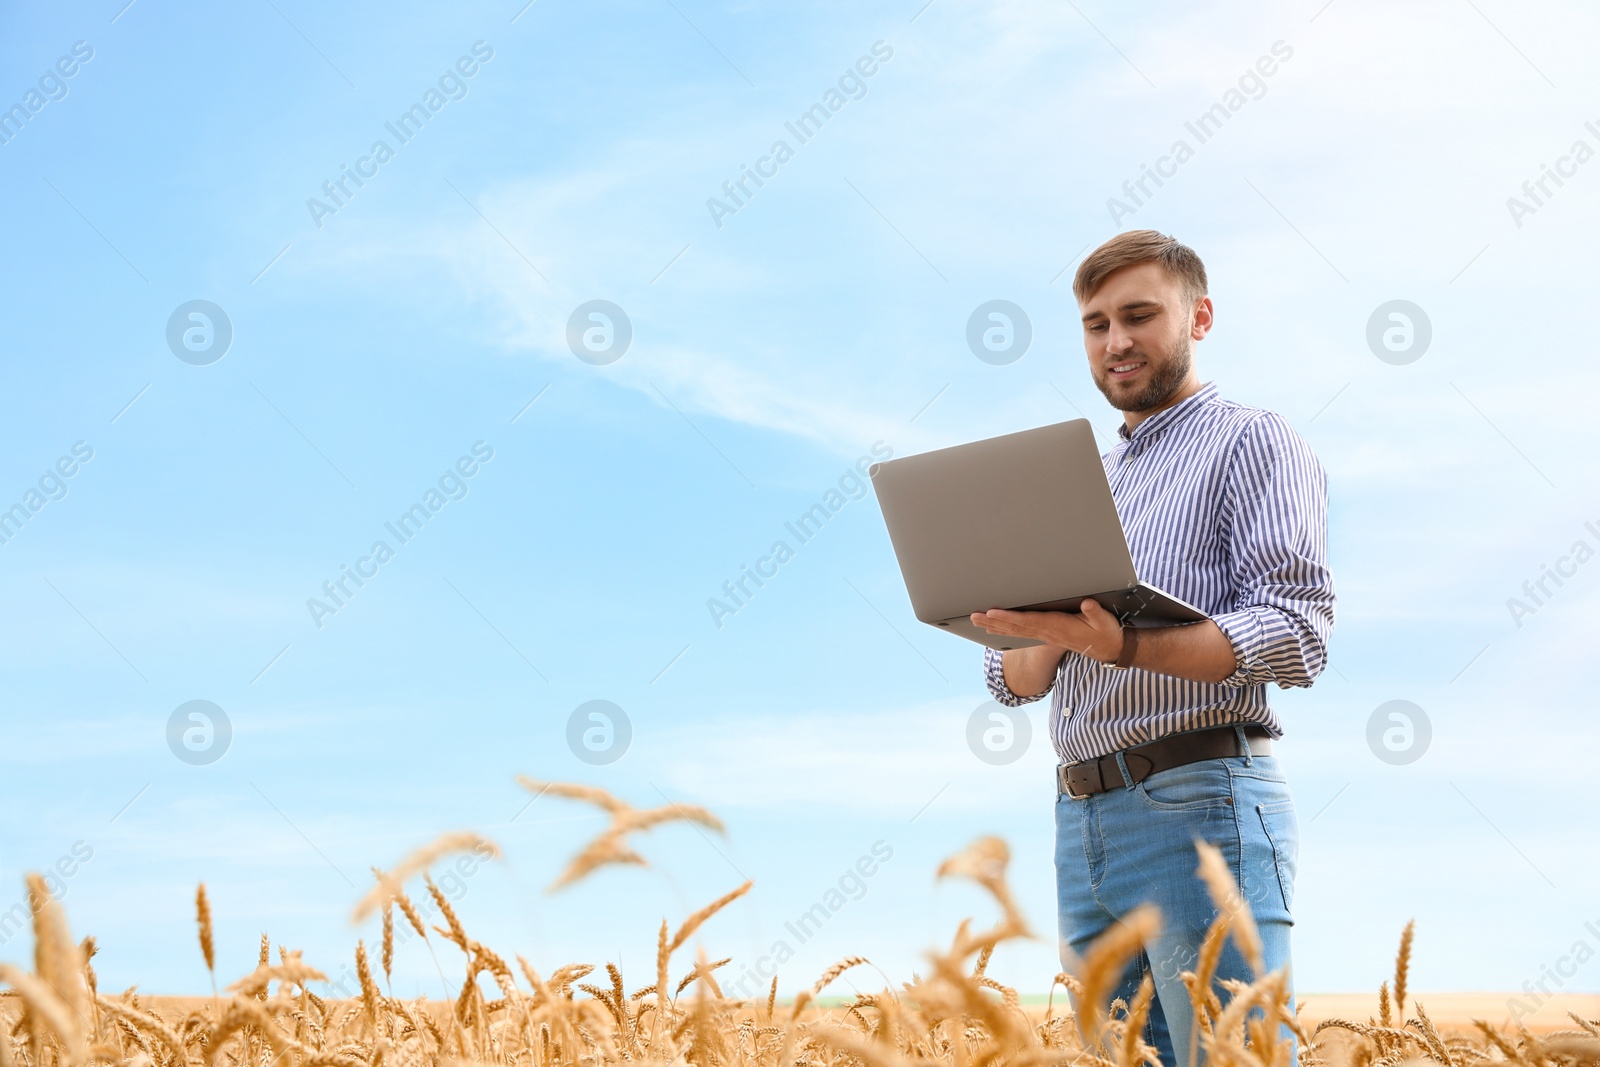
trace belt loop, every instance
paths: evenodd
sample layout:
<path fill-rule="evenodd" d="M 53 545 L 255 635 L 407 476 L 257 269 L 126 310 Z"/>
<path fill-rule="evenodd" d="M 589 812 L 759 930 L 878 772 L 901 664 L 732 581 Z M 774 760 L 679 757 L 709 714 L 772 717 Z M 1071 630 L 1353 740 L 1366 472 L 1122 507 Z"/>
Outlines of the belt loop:
<path fill-rule="evenodd" d="M 1130 790 L 1137 784 L 1132 777 L 1127 766 L 1123 750 L 1117 749 L 1114 754 L 1116 763 L 1124 781 L 1124 788 Z"/>
<path fill-rule="evenodd" d="M 1249 742 L 1243 724 L 1236 723 L 1233 728 L 1242 754 L 1247 767 L 1252 765 L 1253 755 L 1249 746 Z"/>

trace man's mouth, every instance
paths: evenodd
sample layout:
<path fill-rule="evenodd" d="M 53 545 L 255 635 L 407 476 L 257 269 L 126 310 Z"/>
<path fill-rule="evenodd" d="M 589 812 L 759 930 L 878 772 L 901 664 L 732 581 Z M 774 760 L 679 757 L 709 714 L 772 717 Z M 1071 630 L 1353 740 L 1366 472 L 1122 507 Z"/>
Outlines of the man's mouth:
<path fill-rule="evenodd" d="M 1111 365 L 1107 371 L 1108 377 L 1114 380 L 1123 380 L 1133 376 L 1146 366 L 1146 361 L 1138 360 Z"/>

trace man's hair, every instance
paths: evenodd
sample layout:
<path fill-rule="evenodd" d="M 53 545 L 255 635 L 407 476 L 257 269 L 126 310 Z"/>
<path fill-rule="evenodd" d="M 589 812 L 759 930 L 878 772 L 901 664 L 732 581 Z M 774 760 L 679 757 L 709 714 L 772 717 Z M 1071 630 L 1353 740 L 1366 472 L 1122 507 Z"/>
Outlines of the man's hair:
<path fill-rule="evenodd" d="M 1174 238 L 1154 230 L 1126 231 L 1105 242 L 1086 257 L 1075 274 L 1073 290 L 1080 305 L 1088 301 L 1112 273 L 1122 268 L 1147 262 L 1157 262 L 1179 283 L 1185 298 L 1190 304 L 1209 293 L 1204 264 L 1194 251 Z"/>

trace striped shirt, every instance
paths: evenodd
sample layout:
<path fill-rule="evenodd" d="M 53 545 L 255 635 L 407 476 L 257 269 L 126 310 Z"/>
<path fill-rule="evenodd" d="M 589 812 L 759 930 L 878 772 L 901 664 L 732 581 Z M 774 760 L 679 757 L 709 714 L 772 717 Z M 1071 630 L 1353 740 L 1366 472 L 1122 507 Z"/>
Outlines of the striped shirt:
<path fill-rule="evenodd" d="M 1119 441 L 1102 459 L 1139 579 L 1204 611 L 1230 641 L 1238 663 L 1234 674 L 1219 683 L 1192 681 L 1132 668 L 1118 671 L 1073 651 L 1065 655 L 1051 686 L 1050 732 L 1059 758 L 1066 763 L 1087 759 L 1174 733 L 1233 723 L 1260 723 L 1274 739 L 1283 735 L 1281 725 L 1266 696 L 1269 681 L 1282 688 L 1310 686 L 1326 664 L 1326 644 L 1333 624 L 1334 590 L 1326 560 L 1326 474 L 1307 444 L 1279 414 L 1222 400 L 1209 382 L 1194 395 L 1128 429 L 1119 425 Z M 985 649 L 987 688 L 999 703 L 1014 707 L 1043 697 L 1015 695 L 1004 682 L 1001 651 Z"/>

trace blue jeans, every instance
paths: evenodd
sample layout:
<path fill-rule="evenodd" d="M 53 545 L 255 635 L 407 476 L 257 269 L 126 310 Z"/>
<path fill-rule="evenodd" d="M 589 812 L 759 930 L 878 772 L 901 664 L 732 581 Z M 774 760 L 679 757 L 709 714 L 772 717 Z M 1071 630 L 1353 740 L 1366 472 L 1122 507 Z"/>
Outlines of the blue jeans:
<path fill-rule="evenodd" d="M 1266 972 L 1290 964 L 1291 905 L 1298 847 L 1298 826 L 1286 780 L 1275 757 L 1256 755 L 1203 760 L 1152 774 L 1142 782 L 1075 800 L 1061 794 L 1056 803 L 1056 858 L 1059 925 L 1062 945 L 1078 957 L 1120 917 L 1145 901 L 1159 906 L 1164 924 L 1158 939 L 1132 960 L 1113 996 L 1131 1003 L 1144 974 L 1153 973 L 1156 994 L 1143 1035 L 1167 1067 L 1189 1067 L 1193 1013 L 1179 973 L 1195 969 L 1201 942 L 1217 911 L 1196 872 L 1198 860 L 1193 841 L 1199 837 L 1219 847 L 1261 930 Z M 1217 978 L 1253 979 L 1248 966 L 1230 936 L 1217 967 Z M 1226 1005 L 1229 995 L 1218 986 L 1218 996 Z"/>

